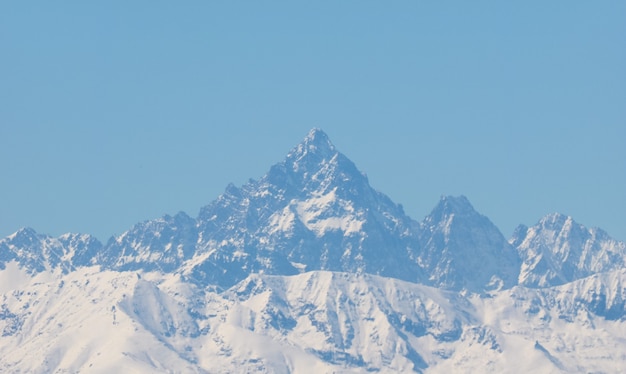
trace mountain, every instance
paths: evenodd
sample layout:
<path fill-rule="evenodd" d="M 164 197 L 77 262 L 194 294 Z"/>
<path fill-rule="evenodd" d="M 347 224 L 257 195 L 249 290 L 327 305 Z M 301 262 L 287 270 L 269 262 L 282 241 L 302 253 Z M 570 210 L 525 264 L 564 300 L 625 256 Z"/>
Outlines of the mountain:
<path fill-rule="evenodd" d="M 194 218 L 182 212 L 137 224 L 105 244 L 86 234 L 66 234 L 56 238 L 24 228 L 0 241 L 0 372 L 263 372 L 279 373 L 298 372 L 621 372 L 626 365 L 625 347 L 626 321 L 626 246 L 599 229 L 589 229 L 560 214 L 547 215 L 533 227 L 519 226 L 509 240 L 463 196 L 443 196 L 429 215 L 419 223 L 406 215 L 401 206 L 370 186 L 368 179 L 319 129 L 314 129 L 263 176 L 239 187 L 231 185 Z"/>
<path fill-rule="evenodd" d="M 421 249 L 419 259 L 420 264 L 429 278 L 430 283 L 441 288 L 456 290 L 465 289 L 476 292 L 495 289 L 510 288 L 516 284 L 519 271 L 519 258 L 513 247 L 506 240 L 494 224 L 486 217 L 478 213 L 464 196 L 456 197 L 444 196 L 430 214 L 422 222 L 419 236 Z"/>
<path fill-rule="evenodd" d="M 119 270 L 160 270 L 166 272 L 172 272 L 179 268 L 184 262 L 192 257 L 195 253 L 198 234 L 195 220 L 183 212 L 171 216 L 167 215 L 161 218 L 137 224 L 116 238 L 111 238 L 105 247 L 95 257 L 95 263 L 100 264 L 104 267 Z"/>
<path fill-rule="evenodd" d="M 290 275 L 312 270 L 328 270 L 378 274 L 414 281 L 420 280 L 420 274 L 413 256 L 417 249 L 413 232 L 418 225 L 404 213 L 401 207 L 371 187 L 366 176 L 345 156 L 337 151 L 324 132 L 314 128 L 300 144 L 291 150 L 283 161 L 271 167 L 268 173 L 257 181 L 253 180 L 240 188 L 229 186 L 224 194 L 211 204 L 201 209 L 198 219 L 199 240 L 196 258 L 185 271 L 190 277 L 227 287 L 243 279 L 251 273 Z"/>
<path fill-rule="evenodd" d="M 595 274 L 624 268 L 626 264 L 626 243 L 614 240 L 606 232 L 596 228 L 589 229 L 575 222 L 571 217 L 555 213 L 542 218 L 538 223 L 530 228 L 522 225 L 516 229 L 510 242 L 517 250 L 522 261 L 519 283 L 532 287 L 543 287 L 563 284 Z"/>
<path fill-rule="evenodd" d="M 314 128 L 281 162 L 272 166 L 267 174 L 240 187 L 229 185 L 224 194 L 207 206 L 203 207 L 195 220 L 182 213 L 141 223 L 109 242 L 94 261 L 106 268 L 116 270 L 148 270 L 179 271 L 191 281 L 203 286 L 213 285 L 225 289 L 254 273 L 292 275 L 311 270 L 326 270 L 376 274 L 453 290 L 466 289 L 473 292 L 512 287 L 517 282 L 518 256 L 495 226 L 485 217 L 477 213 L 465 197 L 445 197 L 421 224 L 408 217 L 399 205 L 371 187 L 366 176 L 344 155 L 338 151 L 324 132 Z"/>
<path fill-rule="evenodd" d="M 400 206 L 370 186 L 366 176 L 344 155 L 337 150 L 323 131 L 314 128 L 302 142 L 291 150 L 283 161 L 271 167 L 267 174 L 240 187 L 229 185 L 224 193 L 209 205 L 202 208 L 196 220 L 183 213 L 140 223 L 118 237 L 112 239 L 91 259 L 82 265 L 94 263 L 111 270 L 156 270 L 181 273 L 190 281 L 202 286 L 216 286 L 222 289 L 228 288 L 253 273 L 292 275 L 311 270 L 328 270 L 378 274 L 413 281 L 425 279 L 415 257 L 418 250 L 416 233 L 419 225 L 405 214 Z"/>
<path fill-rule="evenodd" d="M 95 258 L 102 248 L 102 244 L 92 236 L 83 234 L 65 234 L 57 238 L 38 234 L 32 228 L 24 228 L 9 236 L 0 240 L 0 269 L 4 269 L 7 262 L 14 260 L 21 264 L 27 271 L 34 273 L 58 268 L 65 272 L 73 271 L 78 266 L 85 266 L 94 264 Z"/>
<path fill-rule="evenodd" d="M 9 280 L 11 290 L 2 293 L 3 302 L 0 308 L 0 372 L 100 372 L 125 371 L 159 373 L 174 372 L 192 373 L 253 372 L 267 373 L 372 372 L 506 372 L 596 372 L 619 373 L 626 364 L 623 338 L 626 333 L 626 311 L 624 307 L 626 274 L 624 270 L 594 276 L 556 287 L 536 289 L 517 286 L 486 297 L 461 294 L 381 276 L 321 271 L 313 271 L 291 276 L 253 274 L 227 290 L 219 292 L 198 287 L 170 273 L 101 270 L 97 267 L 84 267 L 67 274 L 42 272 L 32 276 L 12 262 L 0 275 L 3 286 Z"/>

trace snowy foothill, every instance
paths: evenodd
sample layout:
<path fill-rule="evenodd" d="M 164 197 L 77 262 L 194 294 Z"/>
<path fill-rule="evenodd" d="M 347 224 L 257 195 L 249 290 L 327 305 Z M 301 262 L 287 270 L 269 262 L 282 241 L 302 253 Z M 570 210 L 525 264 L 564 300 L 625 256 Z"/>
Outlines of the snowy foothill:
<path fill-rule="evenodd" d="M 226 291 L 218 292 L 197 288 L 174 274 L 103 271 L 96 267 L 85 267 L 69 274 L 45 272 L 30 276 L 11 262 L 0 274 L 3 280 L 12 279 L 11 290 L 2 292 L 0 370 L 10 372 L 109 372 L 117 370 L 141 372 L 228 372 L 234 370 L 265 372 L 409 372 L 473 371 L 488 372 L 577 372 L 583 369 L 596 372 L 618 372 L 626 363 L 623 347 L 626 328 L 623 306 L 626 271 L 617 271 L 550 288 L 534 289 L 519 286 L 484 297 L 476 294 L 462 294 L 384 277 L 324 271 L 314 271 L 292 276 L 252 275 Z M 622 289 L 620 295 L 610 295 L 603 311 L 594 301 L 600 289 Z M 601 313 L 614 310 L 616 303 L 621 305 L 622 315 Z"/>

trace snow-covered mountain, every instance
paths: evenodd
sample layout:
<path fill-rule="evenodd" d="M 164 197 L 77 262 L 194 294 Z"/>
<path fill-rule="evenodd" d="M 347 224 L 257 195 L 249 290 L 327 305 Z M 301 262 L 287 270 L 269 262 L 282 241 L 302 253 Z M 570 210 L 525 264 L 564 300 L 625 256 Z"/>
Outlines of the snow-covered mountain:
<path fill-rule="evenodd" d="M 303 141 L 290 151 L 284 161 L 271 167 L 267 174 L 257 181 L 251 181 L 240 188 L 229 186 L 224 194 L 211 204 L 201 209 L 197 222 L 199 234 L 196 256 L 185 270 L 186 274 L 205 283 L 214 283 L 227 287 L 243 279 L 251 273 L 290 275 L 312 270 L 329 270 L 379 274 L 414 281 L 421 279 L 419 269 L 412 257 L 416 251 L 415 229 L 418 225 L 404 213 L 401 207 L 371 187 L 367 179 L 346 156 L 337 151 L 324 132 L 314 128 Z"/>
<path fill-rule="evenodd" d="M 161 218 L 137 224 L 116 238 L 111 238 L 105 247 L 95 255 L 94 262 L 108 268 L 118 270 L 160 270 L 166 272 L 172 272 L 179 268 L 184 262 L 192 257 L 195 253 L 198 234 L 195 220 L 184 213 L 181 212 L 173 216 L 167 215 Z"/>
<path fill-rule="evenodd" d="M 0 274 L 3 290 L 0 312 L 0 372 L 186 372 L 190 373 L 249 372 L 285 373 L 354 372 L 542 372 L 546 373 L 593 372 L 619 373 L 625 366 L 626 312 L 624 308 L 626 272 L 622 270 L 594 276 L 552 288 L 536 289 L 517 286 L 485 298 L 474 294 L 465 295 L 387 277 L 337 272 L 313 271 L 292 276 L 252 275 L 223 292 L 200 288 L 171 273 L 119 272 L 86 266 L 68 274 L 43 272 L 32 276 L 12 261 Z"/>
<path fill-rule="evenodd" d="M 89 235 L 67 234 L 54 238 L 26 228 L 0 241 L 0 371 L 15 372 L 332 372 L 446 372 L 621 372 L 626 365 L 626 290 L 626 246 L 601 230 L 587 228 L 560 214 L 547 215 L 534 227 L 519 226 L 508 242 L 493 223 L 474 209 L 466 197 L 443 196 L 423 222 L 413 221 L 397 204 L 370 186 L 367 177 L 344 155 L 337 150 L 323 131 L 315 129 L 262 177 L 239 187 L 232 185 L 194 218 L 182 213 L 140 223 L 104 244 Z"/>
<path fill-rule="evenodd" d="M 519 271 L 519 259 L 514 249 L 490 220 L 476 211 L 465 197 L 449 197 L 443 196 L 439 203 L 421 224 L 419 261 L 433 285 L 448 289 L 458 290 L 465 289 L 479 292 L 484 290 L 508 288 L 516 285 Z"/>
<path fill-rule="evenodd" d="M 0 241 L 0 269 L 4 269 L 6 263 L 15 260 L 25 269 L 31 273 L 35 273 L 59 268 L 64 272 L 74 271 L 77 266 L 86 266 L 92 264 L 102 247 L 101 242 L 89 235 L 73 234 L 69 233 L 56 238 L 38 234 L 32 228 L 24 228 Z"/>
<path fill-rule="evenodd" d="M 535 225 L 530 228 L 522 225 L 516 229 L 510 242 L 517 250 L 522 261 L 519 283 L 533 287 L 542 287 L 562 284 L 603 272 L 626 268 L 626 244 L 613 239 L 603 230 L 595 228 L 589 229 L 577 223 L 570 217 L 559 214 L 550 214 L 543 218 Z"/>

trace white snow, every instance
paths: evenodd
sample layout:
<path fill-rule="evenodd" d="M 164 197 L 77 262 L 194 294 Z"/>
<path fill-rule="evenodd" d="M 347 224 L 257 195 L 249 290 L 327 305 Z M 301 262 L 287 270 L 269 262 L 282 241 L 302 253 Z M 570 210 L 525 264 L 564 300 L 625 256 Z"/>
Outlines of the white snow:
<path fill-rule="evenodd" d="M 44 272 L 32 277 L 10 262 L 0 273 L 2 306 L 0 325 L 0 372 L 181 372 L 185 373 L 246 371 L 263 372 L 362 372 L 369 369 L 385 372 L 407 372 L 422 367 L 427 372 L 619 372 L 626 364 L 626 323 L 590 314 L 578 304 L 602 290 L 610 289 L 607 299 L 608 306 L 625 299 L 626 270 L 611 272 L 552 288 L 542 290 L 519 287 L 494 293 L 491 297 L 468 296 L 384 277 L 317 271 L 290 276 L 253 275 L 228 291 L 220 294 L 185 283 L 179 275 L 169 274 L 101 271 L 96 267 L 82 268 L 68 274 Z"/>
<path fill-rule="evenodd" d="M 337 198 L 336 192 L 336 188 L 326 193 L 316 193 L 305 201 L 293 200 L 283 210 L 276 213 L 270 218 L 270 234 L 280 231 L 289 233 L 293 229 L 296 218 L 303 223 L 306 228 L 313 232 L 319 237 L 323 236 L 327 231 L 341 231 L 345 236 L 360 232 L 364 223 L 364 221 L 354 209 L 352 202 Z"/>

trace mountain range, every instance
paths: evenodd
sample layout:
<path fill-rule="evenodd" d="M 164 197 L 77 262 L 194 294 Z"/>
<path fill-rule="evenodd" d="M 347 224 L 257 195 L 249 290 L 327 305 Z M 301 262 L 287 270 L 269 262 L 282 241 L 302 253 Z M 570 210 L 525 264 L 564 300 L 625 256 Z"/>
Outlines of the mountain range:
<path fill-rule="evenodd" d="M 419 222 L 406 215 L 401 206 L 370 186 L 368 179 L 347 157 L 337 150 L 323 130 L 314 129 L 279 163 L 272 166 L 264 176 L 239 187 L 229 184 L 223 194 L 201 210 L 196 218 L 180 213 L 142 222 L 104 244 L 87 234 L 66 234 L 54 239 L 26 227 L 0 241 L 0 353 L 0 370 L 12 372 L 233 372 L 439 372 L 452 369 L 456 372 L 619 372 L 626 368 L 626 245 L 599 229 L 586 227 L 561 214 L 548 214 L 531 227 L 520 225 L 508 240 L 486 216 L 477 212 L 466 197 L 443 196 L 429 215 Z"/>

